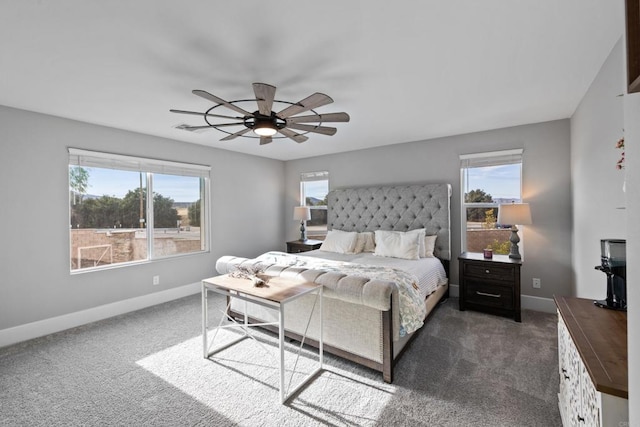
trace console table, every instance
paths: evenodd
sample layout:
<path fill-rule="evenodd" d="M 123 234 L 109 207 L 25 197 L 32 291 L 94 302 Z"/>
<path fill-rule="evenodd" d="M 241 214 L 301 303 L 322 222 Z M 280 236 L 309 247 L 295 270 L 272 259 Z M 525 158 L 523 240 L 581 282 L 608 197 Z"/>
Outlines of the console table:
<path fill-rule="evenodd" d="M 279 333 L 280 400 L 283 404 L 304 385 L 310 381 L 323 367 L 322 300 L 323 286 L 292 277 L 272 277 L 268 279 L 265 287 L 255 287 L 252 280 L 232 277 L 228 275 L 222 275 L 202 280 L 202 314 L 203 348 L 204 357 L 208 359 L 212 355 L 237 343 L 246 338 L 252 338 L 250 327 L 256 326 L 277 325 Z M 301 380 L 299 384 L 289 391 L 291 384 L 285 387 L 285 354 L 284 343 L 285 305 L 301 296 L 316 292 L 316 298 L 309 314 L 309 320 L 318 306 L 319 313 L 320 333 L 318 349 L 318 367 Z M 262 323 L 255 325 L 249 323 L 246 306 L 244 312 L 244 322 L 239 323 L 228 315 L 232 297 L 279 311 L 278 321 L 271 323 Z M 217 327 L 212 328 L 213 336 L 210 343 L 208 339 L 208 312 L 207 299 L 208 291 L 212 291 L 226 296 L 228 303 Z M 218 332 L 225 328 L 237 328 L 245 332 L 240 337 L 211 350 Z M 300 343 L 297 356 L 299 357 L 305 341 L 307 330 L 305 330 Z M 225 319 L 230 320 L 232 324 L 222 325 Z M 292 371 L 291 378 L 296 373 Z"/>

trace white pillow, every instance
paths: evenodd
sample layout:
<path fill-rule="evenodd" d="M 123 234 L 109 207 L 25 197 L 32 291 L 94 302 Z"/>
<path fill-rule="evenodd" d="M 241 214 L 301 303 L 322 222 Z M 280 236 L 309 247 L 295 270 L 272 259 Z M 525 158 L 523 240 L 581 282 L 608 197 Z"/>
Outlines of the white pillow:
<path fill-rule="evenodd" d="M 354 248 L 354 253 L 369 252 L 375 252 L 375 241 L 373 232 L 359 232 L 358 235 L 355 250 Z"/>
<path fill-rule="evenodd" d="M 323 242 L 320 247 L 321 250 L 338 253 L 354 253 L 358 232 L 347 232 L 339 230 L 329 230 Z"/>
<path fill-rule="evenodd" d="M 426 234 L 426 230 L 427 229 L 424 228 L 420 229 L 416 229 L 408 231 L 407 233 L 413 233 L 418 234 L 419 238 L 419 257 L 422 258 L 426 257 L 425 238 Z"/>
<path fill-rule="evenodd" d="M 425 244 L 425 256 L 423 257 L 434 257 L 435 244 L 436 242 L 437 236 L 435 235 L 427 235 L 424 240 Z"/>
<path fill-rule="evenodd" d="M 419 233 L 406 233 L 402 232 L 375 230 L 375 241 L 376 245 L 374 255 L 407 259 L 419 259 Z"/>

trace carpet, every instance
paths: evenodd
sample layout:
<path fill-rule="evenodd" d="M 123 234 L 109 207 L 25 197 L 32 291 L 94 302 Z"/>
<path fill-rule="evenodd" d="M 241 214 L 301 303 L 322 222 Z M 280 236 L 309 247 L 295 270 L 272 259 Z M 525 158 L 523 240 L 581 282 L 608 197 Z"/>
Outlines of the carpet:
<path fill-rule="evenodd" d="M 305 425 L 366 426 L 390 425 L 413 426 L 559 426 L 556 321 L 555 315 L 524 310 L 521 324 L 508 319 L 470 311 L 460 312 L 453 298 L 438 307 L 397 364 L 393 384 L 383 383 L 381 374 L 325 353 L 325 369 L 285 405 L 279 403 L 279 374 L 277 362 L 277 336 L 267 332 L 255 332 L 262 346 L 248 338 L 206 360 L 202 356 L 200 297 L 195 295 L 149 308 L 0 349 L 0 426 L 84 426 L 88 425 L 143 426 L 297 426 Z M 296 367 L 306 373 L 315 366 L 313 352 L 305 350 Z M 219 318 L 223 297 L 210 295 L 209 302 L 211 320 Z M 289 353 L 287 371 L 291 371 L 293 358 Z M 230 339 L 233 333 L 225 330 L 223 339 Z"/>

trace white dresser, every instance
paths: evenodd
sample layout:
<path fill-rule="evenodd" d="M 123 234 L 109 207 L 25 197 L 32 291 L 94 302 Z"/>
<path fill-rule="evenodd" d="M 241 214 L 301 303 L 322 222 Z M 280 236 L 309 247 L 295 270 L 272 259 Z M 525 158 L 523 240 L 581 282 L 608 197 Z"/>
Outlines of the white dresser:
<path fill-rule="evenodd" d="M 592 300 L 564 297 L 555 297 L 558 315 L 559 389 L 559 407 L 564 426 L 589 427 L 628 426 L 628 379 L 626 334 L 627 328 L 626 313 L 609 310 L 594 306 Z"/>

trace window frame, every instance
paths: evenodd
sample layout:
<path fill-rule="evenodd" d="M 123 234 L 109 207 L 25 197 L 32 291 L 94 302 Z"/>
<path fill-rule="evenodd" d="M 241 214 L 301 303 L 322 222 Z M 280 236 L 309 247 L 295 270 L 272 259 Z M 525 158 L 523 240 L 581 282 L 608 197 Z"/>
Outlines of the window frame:
<path fill-rule="evenodd" d="M 68 243 L 69 253 L 68 266 L 71 275 L 124 267 L 180 257 L 196 255 L 210 252 L 210 175 L 211 167 L 207 165 L 180 162 L 94 151 L 68 147 L 68 169 L 74 166 L 89 168 L 95 168 L 110 169 L 118 171 L 128 171 L 139 172 L 145 175 L 146 196 L 146 216 L 144 229 L 146 238 L 146 246 L 147 256 L 143 259 L 89 267 L 73 269 L 71 251 L 73 243 L 70 234 Z M 156 255 L 154 245 L 156 231 L 154 227 L 154 192 L 153 179 L 154 175 L 164 175 L 196 177 L 200 179 L 200 250 L 172 254 Z M 71 183 L 69 182 L 68 225 L 71 231 Z"/>
<path fill-rule="evenodd" d="M 329 171 L 325 170 L 324 171 L 304 172 L 300 173 L 300 206 L 307 206 L 306 202 L 305 185 L 306 182 L 321 181 L 327 181 L 327 196 L 330 191 L 330 186 Z M 328 221 L 323 230 L 318 230 L 313 232 L 313 236 L 326 236 L 327 233 Z M 322 210 L 327 211 L 327 206 L 317 206 L 309 205 L 310 210 Z"/>
<path fill-rule="evenodd" d="M 484 208 L 489 209 L 494 208 L 499 209 L 500 202 L 477 202 L 471 203 L 465 202 L 466 186 L 468 183 L 465 174 L 466 169 L 474 168 L 505 165 L 512 164 L 520 164 L 519 190 L 520 194 L 520 199 L 511 199 L 516 203 L 523 203 L 523 167 L 524 149 L 511 149 L 505 150 L 466 154 L 460 154 L 460 224 L 461 246 L 461 252 L 467 252 L 467 233 L 468 229 L 467 220 L 467 210 L 470 208 Z"/>

